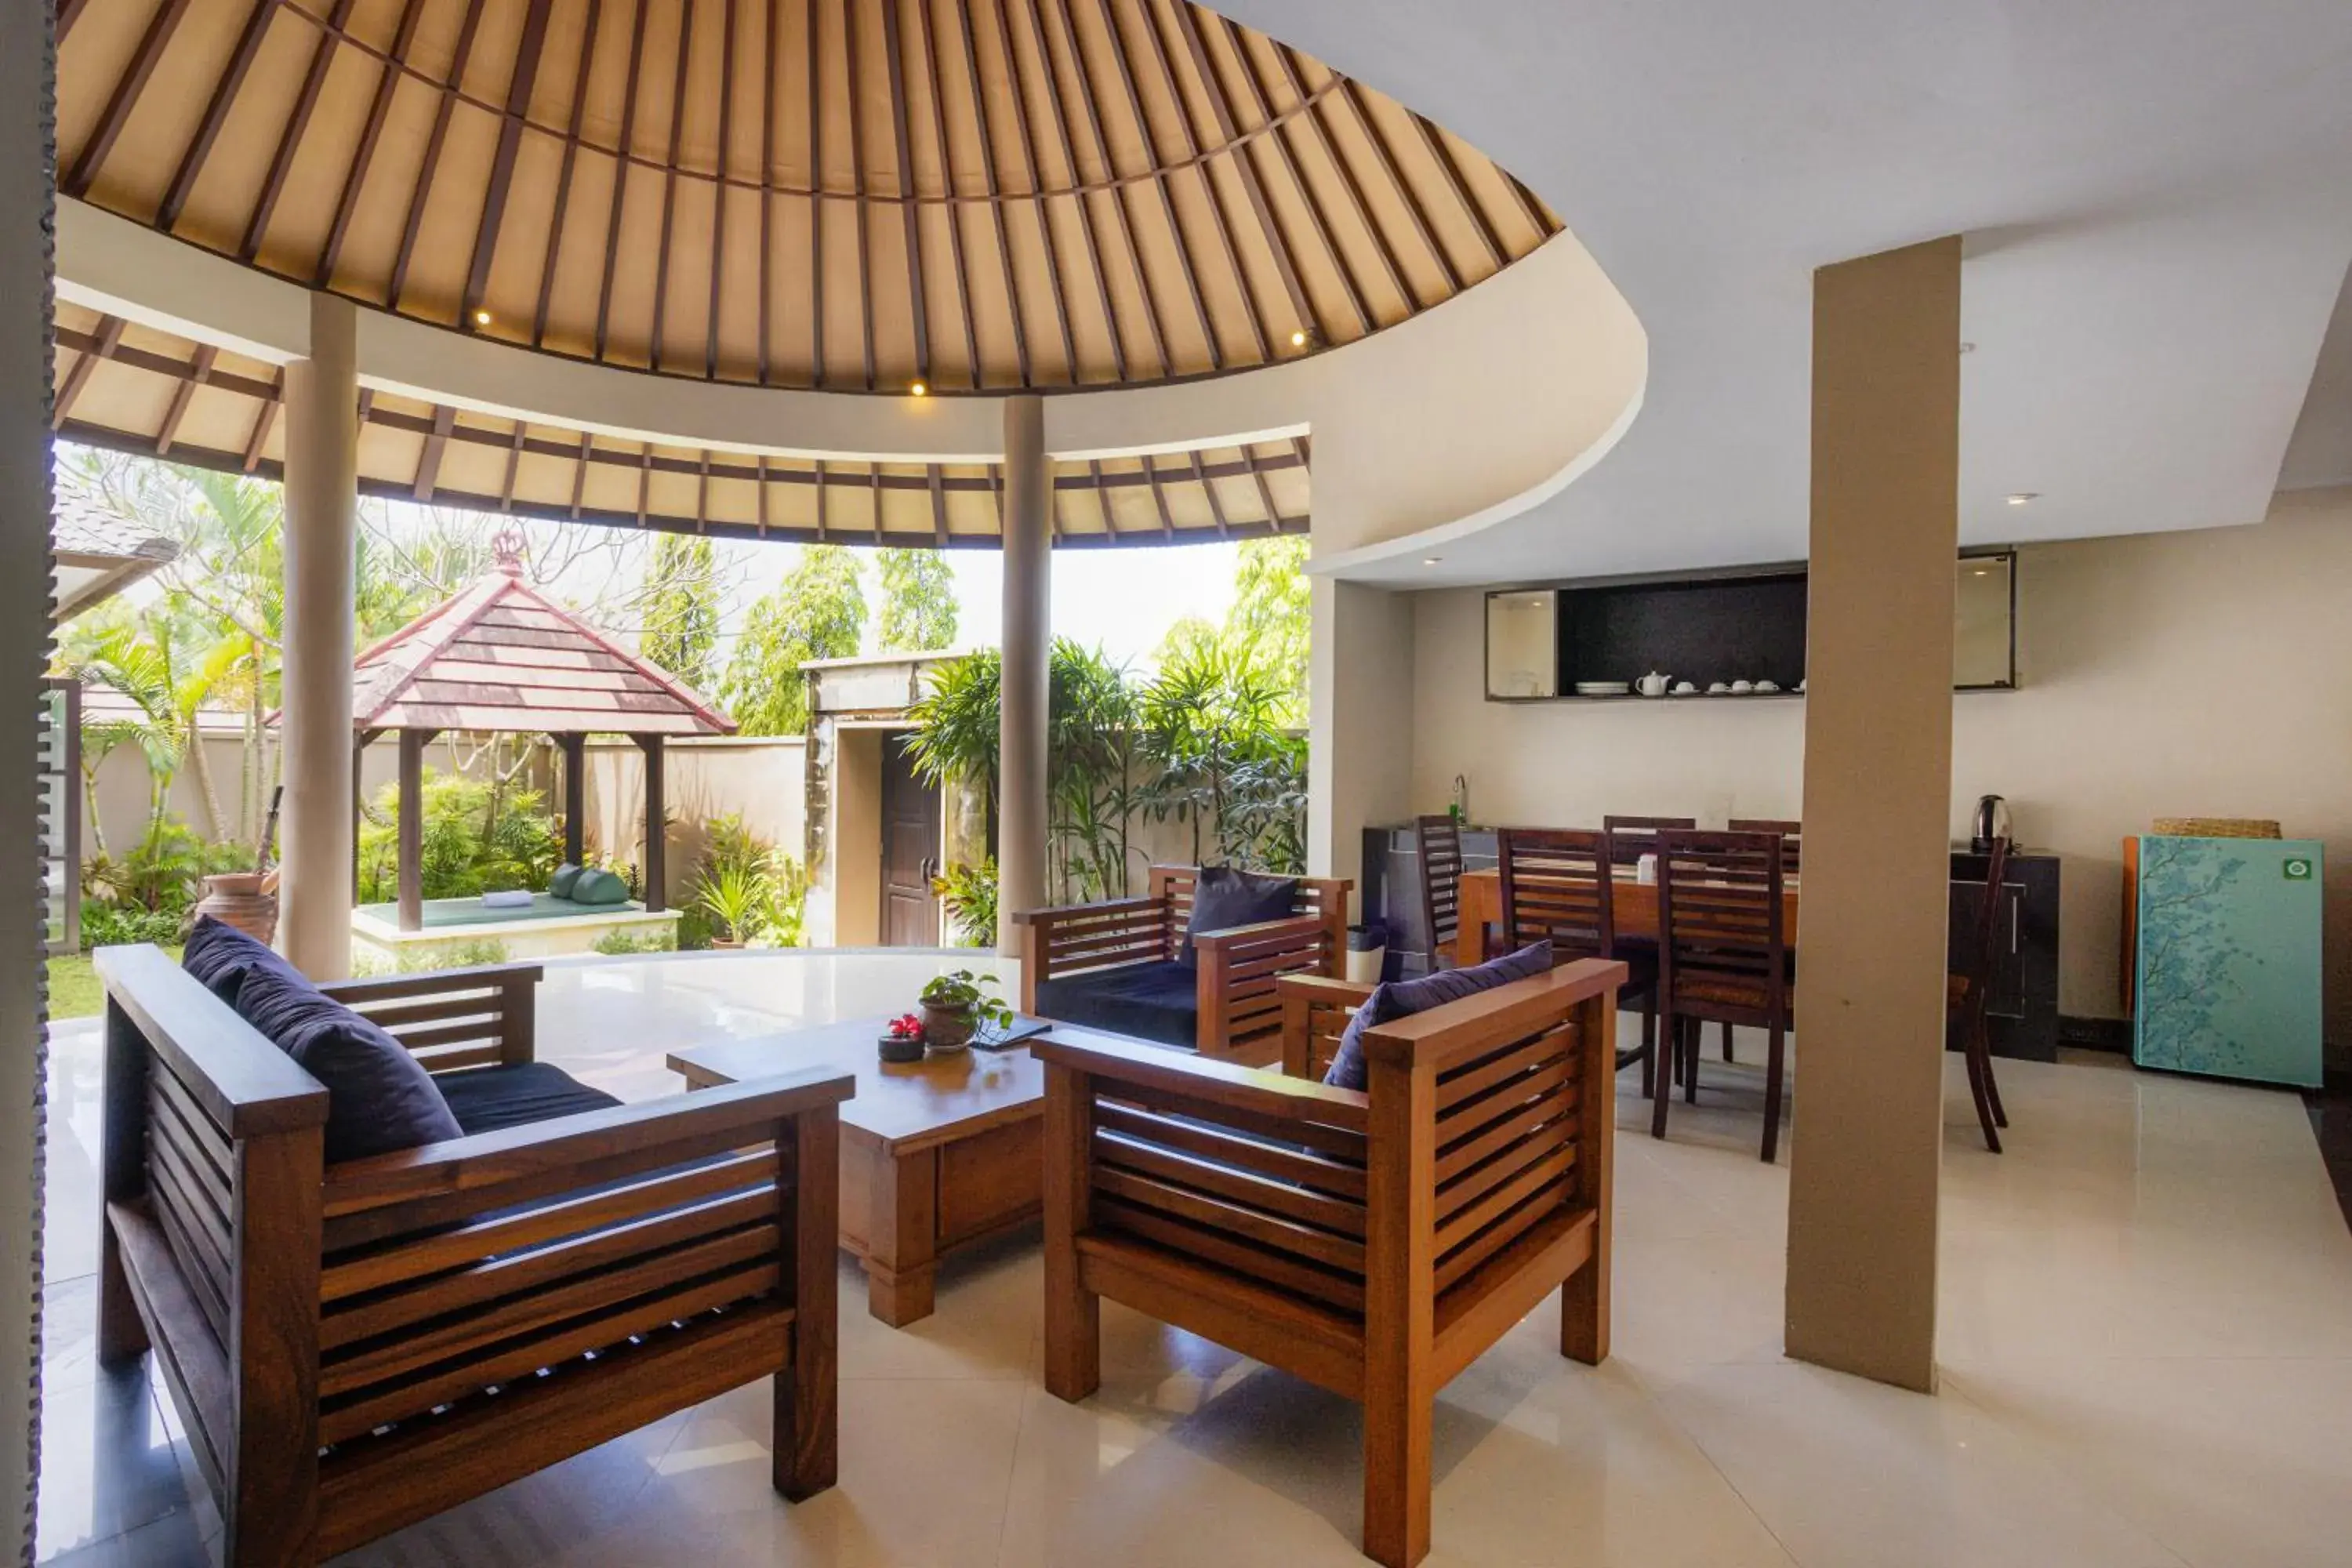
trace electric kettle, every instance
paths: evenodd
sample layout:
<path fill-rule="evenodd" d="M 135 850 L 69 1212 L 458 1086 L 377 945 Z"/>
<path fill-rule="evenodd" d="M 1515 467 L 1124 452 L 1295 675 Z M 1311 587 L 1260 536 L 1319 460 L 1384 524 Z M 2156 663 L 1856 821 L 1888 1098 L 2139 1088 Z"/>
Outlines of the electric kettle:
<path fill-rule="evenodd" d="M 1996 795 L 1987 795 L 1980 798 L 1975 810 L 1970 847 L 1973 852 L 1979 854 L 1989 853 L 1995 840 L 2011 837 L 2011 815 L 2004 798 Z"/>

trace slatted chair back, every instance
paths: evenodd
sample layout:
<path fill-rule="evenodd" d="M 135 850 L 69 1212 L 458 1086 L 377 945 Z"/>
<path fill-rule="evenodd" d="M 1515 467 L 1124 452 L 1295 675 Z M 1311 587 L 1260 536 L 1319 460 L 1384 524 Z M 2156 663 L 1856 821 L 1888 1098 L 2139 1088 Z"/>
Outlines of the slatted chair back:
<path fill-rule="evenodd" d="M 1966 979 L 1977 998 L 1987 995 L 1998 956 L 1999 920 L 2003 901 L 2003 888 L 2011 846 L 2007 838 L 1995 838 L 1987 858 L 1985 888 L 1973 918 L 1956 973 Z"/>
<path fill-rule="evenodd" d="M 1414 824 L 1421 879 L 1421 912 L 1429 944 L 1429 965 L 1433 970 L 1442 966 L 1444 955 L 1454 952 L 1459 931 L 1460 882 L 1464 863 L 1459 826 L 1450 815 L 1429 815 L 1417 817 Z"/>
<path fill-rule="evenodd" d="M 1658 853 L 1659 837 L 1662 832 L 1696 829 L 1696 818 L 1610 815 L 1603 817 L 1603 831 L 1608 839 L 1613 865 L 1635 865 L 1644 854 Z"/>
<path fill-rule="evenodd" d="M 1783 841 L 1783 872 L 1790 878 L 1800 875 L 1801 821 L 1783 819 L 1746 819 L 1734 817 L 1727 821 L 1727 829 L 1736 832 L 1764 832 L 1777 834 Z"/>
<path fill-rule="evenodd" d="M 1614 956 L 1614 892 L 1608 838 L 1602 831 L 1508 828 L 1499 834 L 1499 878 L 1506 948 L 1515 951 L 1537 941 L 1549 940 L 1556 963 Z"/>
<path fill-rule="evenodd" d="M 1180 951 L 1190 919 L 1201 868 L 1193 866 L 1156 864 L 1148 868 L 1147 899 L 1164 909 L 1170 956 Z M 1297 914 L 1316 916 L 1329 923 L 1335 921 L 1337 933 L 1344 943 L 1348 894 L 1353 884 L 1343 879 L 1299 878 L 1294 910 Z"/>
<path fill-rule="evenodd" d="M 1761 1025 L 1772 1015 L 1785 1014 L 1788 946 L 1783 928 L 1785 884 L 1782 841 L 1777 833 L 1669 831 L 1661 834 L 1659 855 L 1660 957 L 1663 1005 L 1672 1014 Z"/>
<path fill-rule="evenodd" d="M 1337 1054 L 1342 1035 L 1357 1011 L 1376 987 L 1330 977 L 1297 975 L 1285 977 L 1277 985 L 1283 1011 L 1281 1070 L 1290 1078 L 1321 1081 Z"/>

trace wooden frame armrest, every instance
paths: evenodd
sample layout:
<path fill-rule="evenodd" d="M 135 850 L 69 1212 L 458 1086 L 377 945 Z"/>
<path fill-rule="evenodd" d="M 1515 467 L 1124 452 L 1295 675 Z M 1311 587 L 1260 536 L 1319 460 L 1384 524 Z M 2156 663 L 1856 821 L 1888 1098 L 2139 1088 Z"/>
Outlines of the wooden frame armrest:
<path fill-rule="evenodd" d="M 227 1007 L 160 948 L 151 943 L 101 948 L 94 958 L 111 1011 L 118 1010 L 216 1124 L 234 1141 L 324 1125 L 328 1115 L 328 1090 L 283 1051 Z M 121 1026 L 110 1018 L 110 1031 Z"/>
<path fill-rule="evenodd" d="M 1050 1034 L 1031 1043 L 1032 1053 L 1043 1061 L 1088 1076 L 1137 1085 L 1284 1121 L 1320 1122 L 1361 1132 L 1368 1127 L 1370 1100 L 1364 1093 L 1285 1076 L 1280 1072 L 1186 1056 L 1143 1043 L 1126 1045 L 1106 1039 L 1064 1040 Z"/>
<path fill-rule="evenodd" d="M 1409 1068 L 1424 1063 L 1442 1070 L 1454 1062 L 1532 1032 L 1575 1003 L 1604 995 L 1612 1001 L 1629 975 L 1628 965 L 1617 960 L 1586 959 L 1420 1013 L 1388 1021 L 1366 1031 L 1362 1037 L 1366 1055 L 1375 1063 Z M 1614 1040 L 1601 1042 L 1613 1059 Z"/>
<path fill-rule="evenodd" d="M 1289 916 L 1244 926 L 1192 934 L 1192 941 L 1197 955 L 1221 954 L 1242 945 L 1256 946 L 1285 938 L 1297 938 L 1291 946 L 1303 946 L 1324 938 L 1328 927 L 1322 916 L 1310 914 Z"/>
<path fill-rule="evenodd" d="M 1015 923 L 1024 926 L 1049 926 L 1081 918 L 1165 908 L 1165 900 L 1147 896 L 1132 897 L 1073 905 L 1053 906 L 1014 912 L 1012 918 Z"/>
<path fill-rule="evenodd" d="M 818 1069 L 760 1079 L 461 1138 L 333 1165 L 327 1171 L 325 1213 L 330 1219 L 422 1198 L 451 1195 L 492 1187 L 624 1155 L 770 1129 L 787 1118 L 842 1102 L 855 1095 L 856 1077 Z"/>
<path fill-rule="evenodd" d="M 325 996 L 347 1004 L 504 987 L 520 984 L 535 984 L 544 977 L 544 965 L 530 962 L 516 962 L 449 970 L 379 977 L 364 977 L 320 984 L 318 988 Z"/>
<path fill-rule="evenodd" d="M 1311 1004 L 1350 1008 L 1360 1007 L 1377 987 L 1376 984 L 1359 983 L 1325 975 L 1288 974 L 1278 979 L 1277 989 L 1284 996 L 1297 996 Z"/>

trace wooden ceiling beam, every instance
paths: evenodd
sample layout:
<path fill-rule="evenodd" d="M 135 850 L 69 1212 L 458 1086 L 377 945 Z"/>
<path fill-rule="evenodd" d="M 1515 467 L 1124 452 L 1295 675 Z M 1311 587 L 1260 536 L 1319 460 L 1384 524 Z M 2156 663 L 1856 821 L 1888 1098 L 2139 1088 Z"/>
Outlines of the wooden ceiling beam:
<path fill-rule="evenodd" d="M 529 0 L 480 215 L 478 221 L 472 257 L 460 300 L 459 329 L 471 332 L 478 329 L 476 315 L 486 295 L 495 247 L 500 236 L 519 146 L 544 51 L 551 0 Z"/>
<path fill-rule="evenodd" d="M 846 104 L 851 149 L 855 226 L 856 293 L 859 302 L 862 329 L 862 384 L 868 393 L 877 387 L 876 336 L 874 301 L 875 281 L 871 260 L 867 166 L 864 153 L 863 95 L 859 67 L 856 19 L 854 0 L 840 0 L 847 92 Z"/>
<path fill-rule="evenodd" d="M 1162 538 L 1172 542 L 1176 531 L 1172 512 L 1160 475 L 1155 458 L 1147 454 L 1143 458 L 1144 470 L 1160 521 Z"/>
<path fill-rule="evenodd" d="M 1291 120 L 1270 131 L 1255 144 L 1271 146 L 1313 221 L 1322 250 L 1330 262 L 1333 274 L 1343 286 L 1357 320 L 1359 336 L 1370 333 L 1379 321 L 1316 184 L 1309 178 L 1292 140 L 1317 124 L 1310 115 Z M 1248 89 L 1248 100 L 1262 127 L 1273 127 L 1276 112 L 1275 96 L 1245 39 L 1228 19 L 1211 14 L 1227 49 L 1240 68 Z"/>
<path fill-rule="evenodd" d="M 534 349 L 543 346 L 554 283 L 565 236 L 565 225 L 598 37 L 602 0 L 588 0 L 572 99 L 568 134 L 564 139 L 530 340 Z"/>
<path fill-rule="evenodd" d="M 996 237 L 1020 387 L 1035 385 L 1027 334 L 1024 310 L 1017 281 L 996 158 L 994 134 L 981 74 L 972 13 L 980 0 L 950 0 L 959 14 L 968 83 L 976 118 L 986 205 L 982 209 Z"/>
<path fill-rule="evenodd" d="M 196 391 L 208 382 L 219 351 L 212 344 L 198 344 L 187 377 L 176 386 L 156 439 L 155 456 L 168 458 L 177 432 Z"/>
<path fill-rule="evenodd" d="M 1312 128 L 1323 153 L 1339 177 L 1359 226 L 1370 237 L 1393 289 L 1409 310 L 1423 308 L 1425 303 L 1412 287 L 1385 226 L 1376 220 L 1359 174 L 1345 155 L 1333 131 L 1322 96 L 1311 97 L 1297 51 L 1277 42 L 1271 48 L 1284 81 L 1295 98 L 1309 106 L 1303 121 Z"/>
<path fill-rule="evenodd" d="M 54 41 L 56 47 L 61 50 L 79 19 L 87 10 L 88 0 L 58 0 L 54 26 Z"/>
<path fill-rule="evenodd" d="M 948 543 L 950 532 L 940 464 L 934 462 L 926 465 L 934 524 L 935 542 L 943 549 Z"/>
<path fill-rule="evenodd" d="M 824 460 L 817 459 L 813 463 L 812 482 L 814 488 L 814 513 L 816 521 L 816 537 L 821 542 L 824 542 L 828 536 L 826 468 Z"/>
<path fill-rule="evenodd" d="M 413 485 L 414 499 L 420 504 L 432 504 L 437 486 L 439 472 L 454 423 L 454 409 L 446 405 L 436 405 L 432 415 L 432 431 L 425 444 Z"/>
<path fill-rule="evenodd" d="M 252 262 L 267 232 L 295 155 L 313 112 L 330 67 L 339 48 L 341 30 L 357 0 L 337 0 L 316 40 L 293 108 L 281 132 L 257 201 L 247 222 L 236 253 L 240 262 Z"/>
<path fill-rule="evenodd" d="M 772 375 L 772 230 L 773 221 L 772 195 L 776 158 L 777 110 L 782 100 L 779 90 L 779 49 L 782 0 L 766 0 L 761 132 L 761 185 L 758 194 L 759 219 L 756 375 L 758 384 L 770 385 Z M 765 485 L 761 489 L 764 530 Z"/>
<path fill-rule="evenodd" d="M 821 0 L 803 0 L 808 121 L 810 251 L 808 268 L 811 316 L 811 385 L 819 391 L 826 388 L 827 374 L 824 335 L 823 221 L 824 214 L 822 100 Z"/>
<path fill-rule="evenodd" d="M 54 432 L 64 425 L 98 363 L 110 356 L 120 341 L 125 326 L 123 319 L 110 315 L 100 315 L 95 342 L 78 358 L 55 393 L 50 419 L 50 428 Z"/>
<path fill-rule="evenodd" d="M 86 195 L 189 7 L 190 0 L 164 0 L 156 9 L 92 130 L 58 188 L 64 195 L 77 198 Z"/>
<path fill-rule="evenodd" d="M 378 79 L 358 146 L 338 198 L 334 217 L 310 280 L 313 289 L 331 288 L 333 276 L 396 89 L 402 76 L 404 61 L 425 7 L 425 0 L 406 0 L 394 40 Z"/>
<path fill-rule="evenodd" d="M 609 339 L 611 305 L 625 199 L 627 174 L 631 161 L 626 153 L 635 138 L 646 23 L 651 7 L 640 2 L 636 9 L 628 61 L 623 109 L 616 139 L 618 149 L 610 189 L 607 236 L 593 338 L 594 359 L 604 360 Z"/>
<path fill-rule="evenodd" d="M 1195 481 L 1200 484 L 1209 505 L 1217 536 L 1221 539 L 1230 538 L 1230 526 L 1223 506 L 1210 475 L 1205 471 L 1202 456 L 1197 448 L 1188 454 L 1191 467 Z M 1244 448 L 1244 457 L 1249 456 Z"/>
<path fill-rule="evenodd" d="M 971 293 L 963 233 L 963 208 L 956 200 L 955 166 L 948 130 L 948 106 L 942 57 L 944 50 L 940 33 L 930 23 L 927 0 L 913 0 L 917 28 L 925 55 L 938 160 L 944 196 L 949 200 L 943 219 L 950 244 L 952 275 L 957 288 L 956 310 L 961 323 L 971 388 L 980 390 L 984 383 L 977 333 L 978 305 Z"/>
<path fill-rule="evenodd" d="M 1418 233 L 1428 251 L 1447 277 L 1454 292 L 1467 287 L 1465 279 L 1435 228 L 1426 206 L 1402 168 L 1393 146 L 1375 117 L 1361 87 L 1351 79 L 1341 78 L 1342 94 L 1369 144 L 1372 147 L 1391 186 L 1413 219 Z"/>
<path fill-rule="evenodd" d="M 508 457 L 504 470 L 499 499 L 499 509 L 502 513 L 512 512 L 520 458 L 523 453 L 529 426 L 525 421 L 517 420 L 513 423 Z"/>
<path fill-rule="evenodd" d="M 869 463 L 867 467 L 873 518 L 872 541 L 877 546 L 883 542 L 882 488 L 882 471 L 880 463 Z"/>
<path fill-rule="evenodd" d="M 1175 243 L 1176 253 L 1213 371 L 1224 369 L 1223 350 L 1201 287 L 1190 234 L 1178 214 L 1161 170 L 1155 129 L 1142 104 L 1129 61 L 1125 37 L 1117 21 L 1113 0 L 1096 0 L 1098 14 L 1112 46 L 1110 49 L 1129 115 L 1151 158 L 1150 184 Z"/>
<path fill-rule="evenodd" d="M 578 457 L 573 476 L 573 482 L 569 509 L 569 515 L 576 521 L 582 515 L 586 479 L 590 471 L 590 462 L 593 450 L 593 434 L 583 431 L 580 437 Z"/>
<path fill-rule="evenodd" d="M 756 458 L 755 495 L 756 499 L 756 523 L 761 538 L 766 538 L 770 524 L 770 498 L 768 485 L 769 479 L 766 456 L 762 455 Z"/>
<path fill-rule="evenodd" d="M 1269 139 L 1280 145 L 1278 138 L 1255 138 L 1242 145 L 1237 121 L 1224 84 L 1208 51 L 1197 20 L 1196 8 L 1187 0 L 1160 0 L 1188 52 L 1212 111 L 1221 145 L 1224 146 L 1292 307 L 1296 329 L 1328 334 L 1292 259 L 1294 248 L 1269 201 L 1260 179 L 1255 156 Z"/>
<path fill-rule="evenodd" d="M 468 0 L 447 79 L 438 91 L 435 118 L 411 197 L 404 231 L 387 288 L 384 304 L 397 311 L 405 290 L 406 277 L 421 229 L 425 207 L 435 187 L 435 178 L 456 103 L 457 86 L 462 81 L 477 37 L 485 0 Z"/>
<path fill-rule="evenodd" d="M 986 0 L 995 19 L 997 34 L 1022 125 L 1028 188 L 1025 205 L 1034 217 L 1065 356 L 1066 382 L 1076 385 L 1081 379 L 1068 300 L 1064 285 L 1061 264 L 1045 193 L 1040 121 L 1013 41 L 1013 31 L 1007 7 L 1013 0 Z"/>
<path fill-rule="evenodd" d="M 1416 130 L 1428 154 L 1446 176 L 1448 184 L 1484 245 L 1489 259 L 1497 269 L 1507 263 L 1510 255 L 1490 216 L 1467 184 L 1466 178 L 1445 139 L 1430 121 L 1408 110 L 1408 116 Z"/>
<path fill-rule="evenodd" d="M 1039 0 L 1028 0 L 1025 6 L 1036 52 L 1044 94 L 1064 165 L 1073 186 L 1084 185 L 1087 177 L 1076 158 L 1067 110 L 1057 79 L 1057 65 Z M 1069 198 L 1076 210 L 1113 361 L 1115 380 L 1129 381 L 1128 361 L 1118 312 L 1113 303 L 1089 195 L 1081 191 Z M 1072 380 L 1082 380 L 1074 364 Z"/>
<path fill-rule="evenodd" d="M 1211 212 L 1212 223 L 1236 290 L 1244 304 L 1244 318 L 1250 328 L 1257 363 L 1272 360 L 1272 329 L 1238 247 L 1233 217 L 1193 125 L 1188 100 L 1177 78 L 1173 57 L 1162 32 L 1153 0 L 1136 0 L 1141 13 L 1141 29 L 1172 111 L 1186 155 L 1186 165 L 1198 182 Z"/>
<path fill-rule="evenodd" d="M 706 448 L 700 453 L 695 521 L 698 533 L 707 531 L 709 521 L 709 501 L 710 473 L 710 454 Z"/>
<path fill-rule="evenodd" d="M 726 221 L 730 193 L 727 173 L 732 157 L 732 121 L 737 35 L 737 0 L 725 0 L 721 50 L 718 145 L 713 196 L 710 278 L 706 316 L 705 380 L 718 379 L 723 277 L 726 258 Z"/>
<path fill-rule="evenodd" d="M 898 204 L 902 222 L 902 238 L 917 379 L 928 385 L 933 380 L 922 249 L 912 157 L 909 110 L 898 0 L 878 0 L 883 25 L 887 88 L 892 115 Z"/>
<path fill-rule="evenodd" d="M 283 403 L 285 373 L 282 368 L 274 373 L 272 396 L 261 404 L 243 453 L 242 467 L 244 473 L 252 474 L 257 469 L 268 440 Z"/>
<path fill-rule="evenodd" d="M 280 0 L 255 0 L 237 41 L 208 101 L 203 120 L 183 155 L 152 223 L 167 233 L 173 229 L 262 42 L 277 15 Z"/>
<path fill-rule="evenodd" d="M 698 0 L 682 0 L 671 118 L 662 173 L 662 200 L 650 332 L 647 347 L 648 364 L 656 374 L 662 370 L 678 160 L 687 105 L 692 57 L 693 26 Z"/>
<path fill-rule="evenodd" d="M 1070 0 L 1054 0 L 1065 56 L 1076 84 L 1080 106 L 1090 134 L 1094 157 L 1110 185 L 1108 200 L 1118 222 L 1137 296 L 1142 302 L 1156 363 L 1162 377 L 1178 374 L 1170 348 L 1160 302 L 1143 263 L 1132 205 L 1137 198 L 1136 187 L 1119 180 L 1084 51 L 1080 44 Z"/>

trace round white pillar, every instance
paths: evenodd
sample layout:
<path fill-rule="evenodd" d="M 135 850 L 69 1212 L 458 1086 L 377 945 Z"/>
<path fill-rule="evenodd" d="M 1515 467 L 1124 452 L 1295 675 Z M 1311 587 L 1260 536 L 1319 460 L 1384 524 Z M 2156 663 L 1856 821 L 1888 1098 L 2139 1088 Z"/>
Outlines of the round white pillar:
<path fill-rule="evenodd" d="M 285 795 L 279 931 L 287 957 L 313 980 L 341 978 L 349 972 L 355 757 L 352 723 L 357 505 L 356 309 L 350 301 L 324 292 L 311 295 L 310 358 L 290 363 L 287 372 L 282 694 Z"/>
<path fill-rule="evenodd" d="M 1046 898 L 1048 665 L 1050 629 L 1052 466 L 1045 451 L 1042 398 L 1030 395 L 1005 398 L 998 868 L 999 950 L 1007 955 L 1019 952 L 1014 913 L 1044 907 Z"/>

